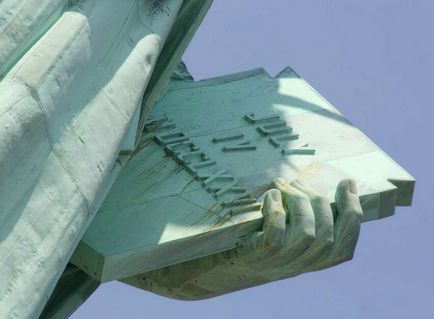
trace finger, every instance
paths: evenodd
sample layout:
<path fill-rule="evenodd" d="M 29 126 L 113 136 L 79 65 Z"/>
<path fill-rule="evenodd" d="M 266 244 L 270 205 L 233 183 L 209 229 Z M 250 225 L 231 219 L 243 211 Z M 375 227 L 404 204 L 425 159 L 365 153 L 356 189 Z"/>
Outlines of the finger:
<path fill-rule="evenodd" d="M 315 216 L 315 239 L 307 251 L 304 252 L 302 258 L 298 262 L 308 266 L 314 262 L 323 255 L 323 253 L 333 246 L 334 238 L 334 227 L 332 210 L 328 199 L 319 193 L 300 181 L 293 181 L 290 185 L 302 192 L 308 196 Z"/>
<path fill-rule="evenodd" d="M 335 199 L 338 212 L 335 223 L 334 232 L 334 246 L 326 261 L 322 264 L 320 268 L 329 267 L 352 259 L 360 232 L 360 226 L 363 215 L 362 209 L 359 200 L 355 181 L 351 179 L 345 179 L 340 182 L 337 188 Z"/>
<path fill-rule="evenodd" d="M 336 200 L 338 211 L 337 218 L 335 224 L 335 247 L 334 251 L 335 257 L 344 261 L 352 259 L 360 231 L 360 226 L 363 215 L 363 213 L 357 193 L 357 189 L 355 181 L 351 179 L 345 179 L 339 183 L 336 194 Z"/>
<path fill-rule="evenodd" d="M 273 186 L 281 192 L 283 204 L 289 218 L 289 224 L 286 229 L 286 235 L 284 247 L 282 250 L 286 253 L 285 260 L 291 260 L 297 257 L 305 250 L 306 250 L 315 238 L 315 219 L 313 210 L 307 195 L 291 186 L 282 178 L 278 178 L 273 181 Z"/>
<path fill-rule="evenodd" d="M 265 196 L 264 201 L 262 212 L 264 216 L 263 233 L 261 246 L 265 249 L 269 249 L 274 250 L 283 246 L 284 241 L 285 237 L 286 219 L 286 214 L 283 206 L 281 194 L 277 189 L 272 189 L 267 191 Z"/>
<path fill-rule="evenodd" d="M 315 217 L 316 237 L 314 242 L 321 246 L 328 246 L 333 243 L 334 237 L 334 227 L 333 214 L 331 206 L 328 199 L 324 196 L 299 180 L 297 180 L 293 182 L 292 181 L 291 185 L 301 191 L 309 197 L 311 205 L 313 209 Z"/>

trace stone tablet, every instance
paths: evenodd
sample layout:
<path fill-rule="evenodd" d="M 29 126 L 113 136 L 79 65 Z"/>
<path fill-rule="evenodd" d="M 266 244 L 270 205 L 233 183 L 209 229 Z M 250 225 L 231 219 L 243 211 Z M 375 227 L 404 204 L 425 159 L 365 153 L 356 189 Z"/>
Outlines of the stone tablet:
<path fill-rule="evenodd" d="M 280 176 L 290 181 L 299 179 L 328 197 L 333 207 L 337 183 L 344 178 L 352 178 L 357 182 L 365 221 L 391 216 L 396 206 L 410 206 L 414 187 L 414 179 L 293 71 L 288 67 L 275 78 L 270 78 L 262 69 L 201 81 L 172 81 L 165 94 L 154 107 L 144 128 L 144 134 L 134 156 L 122 171 L 75 252 L 72 262 L 101 282 L 119 279 L 165 266 L 233 248 L 240 237 L 260 228 L 262 220 L 261 207 L 261 194 L 268 189 L 272 179 Z"/>

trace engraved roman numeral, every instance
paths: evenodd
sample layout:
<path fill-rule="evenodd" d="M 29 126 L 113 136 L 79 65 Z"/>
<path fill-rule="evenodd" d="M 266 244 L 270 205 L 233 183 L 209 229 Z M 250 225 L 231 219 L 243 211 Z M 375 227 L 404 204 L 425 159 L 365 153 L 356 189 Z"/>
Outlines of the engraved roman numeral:
<path fill-rule="evenodd" d="M 283 142 L 295 140 L 299 139 L 299 134 L 286 134 L 284 135 L 272 137 L 269 138 L 269 141 L 276 147 L 280 146 L 281 142 Z"/>
<path fill-rule="evenodd" d="M 233 176 L 227 173 L 225 169 L 216 170 L 216 161 L 212 160 L 201 151 L 199 147 L 192 142 L 187 135 L 180 131 L 171 131 L 161 134 L 157 134 L 154 138 L 157 143 L 163 146 L 166 153 L 175 159 L 178 163 L 182 164 L 189 173 L 202 182 L 203 187 L 214 196 L 221 207 L 230 209 L 224 214 L 234 215 L 244 212 L 259 210 L 261 206 L 254 197 L 251 196 L 244 187 L 239 186 L 239 181 Z M 150 121 L 146 123 L 145 128 L 146 132 L 152 132 L 164 129 L 173 129 L 177 125 L 168 122 L 167 118 Z M 223 147 L 223 151 L 228 152 L 233 151 L 256 150 L 257 146 L 251 144 L 250 140 L 242 140 L 232 145 L 227 145 Z M 233 141 L 244 138 L 244 134 L 235 132 L 217 136 L 211 140 L 215 143 Z M 258 122 L 274 120 L 279 120 L 279 117 L 273 116 L 267 116 L 257 117 L 251 114 L 249 118 L 254 122 Z M 285 128 L 285 124 L 282 120 L 277 123 L 272 123 L 260 126 L 267 130 Z"/>
<path fill-rule="evenodd" d="M 241 151 L 245 151 L 256 150 L 257 148 L 257 146 L 256 145 L 252 145 L 246 144 L 248 145 L 240 145 L 226 146 L 221 149 L 225 152 Z"/>
<path fill-rule="evenodd" d="M 262 134 L 266 136 L 273 135 L 279 135 L 287 133 L 291 133 L 293 129 L 290 127 L 285 127 L 287 126 L 281 127 L 267 128 L 264 126 L 259 126 L 258 129 Z"/>
<path fill-rule="evenodd" d="M 227 146 L 225 146 L 221 149 L 225 152 L 239 151 L 243 151 L 256 150 L 257 148 L 257 146 L 253 144 L 248 140 L 243 140 L 241 142 Z"/>
<path fill-rule="evenodd" d="M 285 155 L 315 155 L 316 150 L 313 148 L 308 147 L 308 145 L 305 146 L 297 148 L 283 149 L 282 150 L 282 154 Z"/>
<path fill-rule="evenodd" d="M 252 113 L 245 115 L 245 119 L 249 122 L 252 123 L 256 123 L 268 121 L 273 120 L 279 120 L 280 118 L 280 117 L 276 115 L 272 115 L 258 116 Z"/>
<path fill-rule="evenodd" d="M 257 116 L 254 114 L 245 114 L 245 119 L 251 123 L 267 122 L 256 127 L 260 133 L 265 136 L 269 136 L 269 141 L 273 146 L 278 147 L 284 142 L 298 140 L 300 136 L 299 134 L 293 133 L 293 128 L 287 126 L 285 121 L 281 120 L 279 116 L 270 115 L 266 116 Z M 305 146 L 287 149 L 283 148 L 282 150 L 282 154 L 287 155 L 315 155 L 316 150 L 305 145 Z M 233 147 L 229 150 L 241 150 L 239 145 L 238 148 Z M 225 152 L 229 149 L 224 148 Z M 246 151 L 248 148 L 246 145 L 245 147 Z"/>
<path fill-rule="evenodd" d="M 165 148 L 166 153 L 167 153 L 171 155 L 179 154 L 183 152 L 189 152 L 198 151 L 199 149 L 194 143 L 186 141 L 182 142 L 177 143 L 168 145 Z"/>
<path fill-rule="evenodd" d="M 186 136 L 183 132 L 179 131 L 175 131 L 175 132 L 166 133 L 164 134 L 160 134 L 155 136 L 156 141 L 161 145 L 165 145 L 177 143 L 189 140 L 188 136 Z"/>
<path fill-rule="evenodd" d="M 232 140 L 244 138 L 244 134 L 238 133 L 231 133 L 229 134 L 228 134 L 217 136 L 212 139 L 215 143 Z"/>

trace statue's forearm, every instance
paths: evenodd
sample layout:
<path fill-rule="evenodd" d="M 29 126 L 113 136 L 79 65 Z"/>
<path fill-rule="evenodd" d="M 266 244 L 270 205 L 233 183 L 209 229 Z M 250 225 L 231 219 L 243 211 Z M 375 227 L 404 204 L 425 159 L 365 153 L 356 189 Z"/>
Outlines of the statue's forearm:
<path fill-rule="evenodd" d="M 103 1 L 89 0 L 67 10 L 33 47 L 14 65 L 0 82 L 0 133 L 2 137 L 0 151 L 0 200 L 1 204 L 0 255 L 0 317 L 8 318 L 13 315 L 24 318 L 37 316 L 43 308 L 64 268 L 116 175 L 116 159 L 125 137 L 131 129 L 135 133 L 137 127 L 130 128 L 134 116 L 139 113 L 140 102 L 160 51 L 182 1 L 168 1 L 171 9 L 153 17 L 160 22 L 150 28 L 151 20 L 147 14 L 153 13 L 145 8 L 137 13 L 137 1 Z M 32 294 L 24 294 L 23 290 L 30 290 Z"/>

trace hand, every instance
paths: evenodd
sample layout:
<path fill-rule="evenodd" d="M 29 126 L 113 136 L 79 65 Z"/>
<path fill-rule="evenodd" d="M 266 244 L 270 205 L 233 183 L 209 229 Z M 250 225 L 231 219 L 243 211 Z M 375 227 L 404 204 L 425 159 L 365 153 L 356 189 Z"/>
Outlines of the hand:
<path fill-rule="evenodd" d="M 349 179 L 339 182 L 336 193 L 336 202 L 337 214 L 334 220 L 332 209 L 327 199 L 312 189 L 298 181 L 288 184 L 283 178 L 276 178 L 272 184 L 272 188 L 265 193 L 262 211 L 264 216 L 263 229 L 243 239 L 239 246 L 231 250 L 156 270 L 140 275 L 132 284 L 161 295 L 178 299 L 191 300 L 207 298 L 308 272 L 327 268 L 352 259 L 358 238 L 362 216 L 362 211 L 357 194 L 355 182 Z"/>

